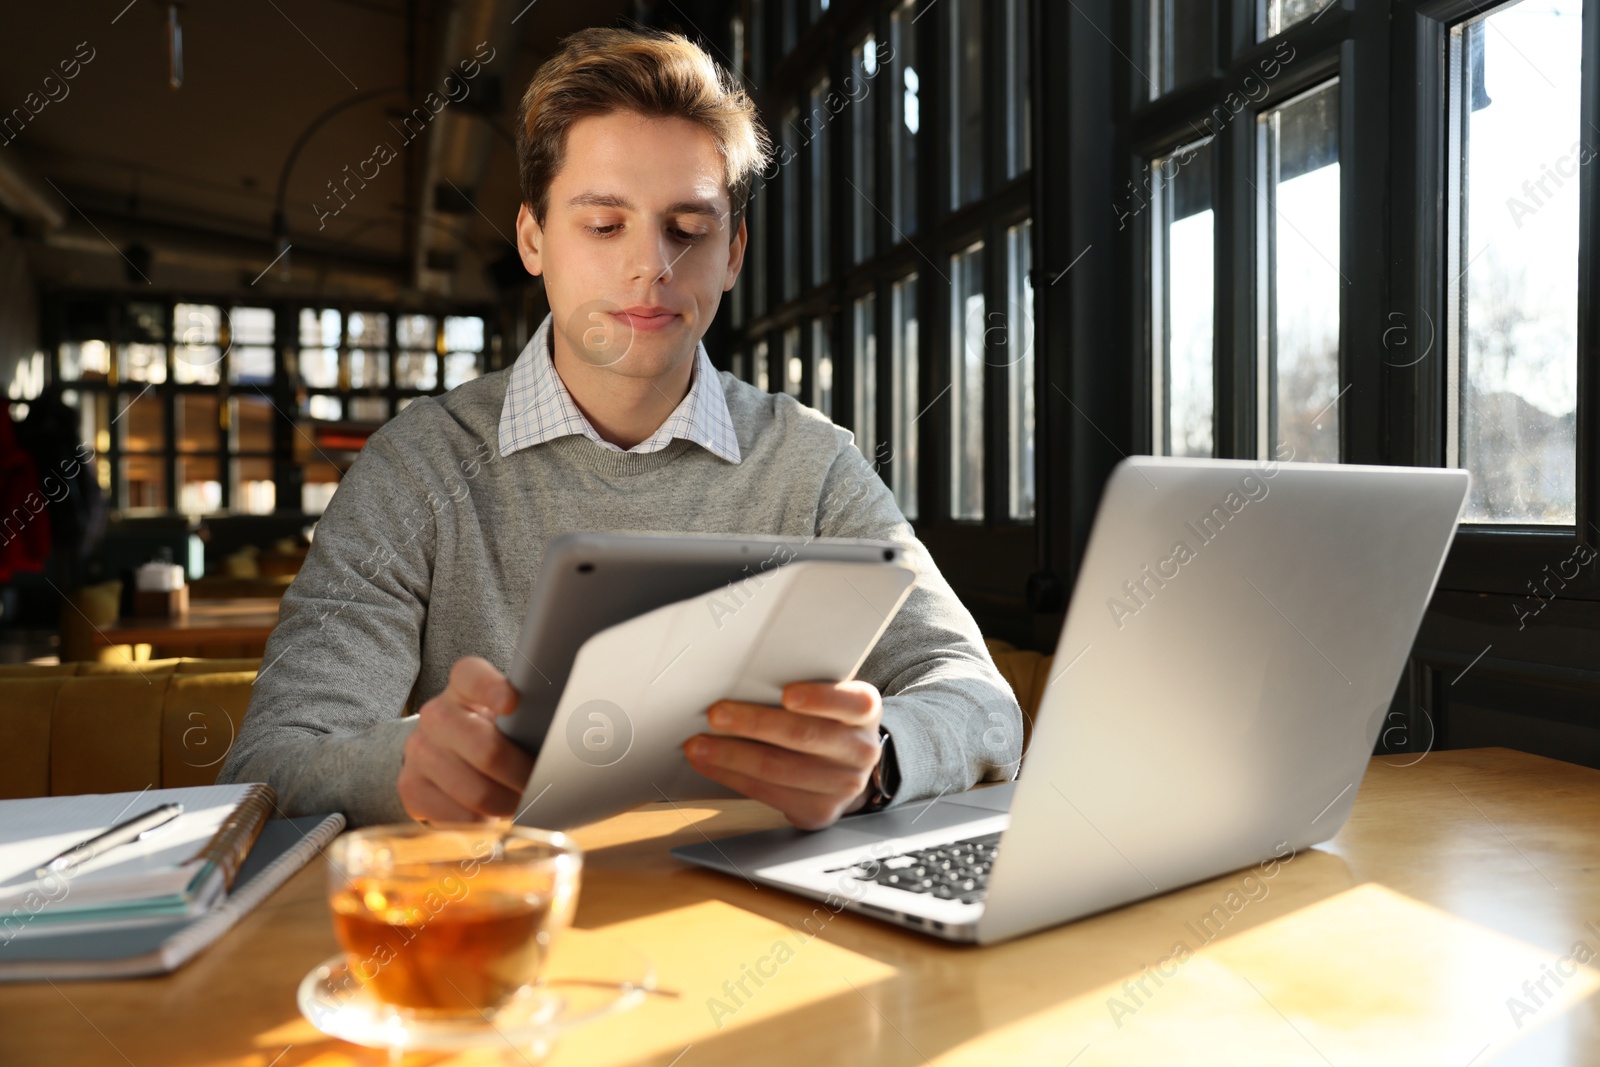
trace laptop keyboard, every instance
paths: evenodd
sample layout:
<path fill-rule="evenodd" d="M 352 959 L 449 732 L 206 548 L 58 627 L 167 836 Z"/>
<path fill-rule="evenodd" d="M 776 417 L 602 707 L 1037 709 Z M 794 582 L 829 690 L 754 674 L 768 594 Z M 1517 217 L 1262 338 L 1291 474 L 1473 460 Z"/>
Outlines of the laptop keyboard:
<path fill-rule="evenodd" d="M 993 834 L 966 839 L 931 848 L 906 852 L 883 860 L 874 873 L 869 866 L 858 865 L 843 870 L 859 870 L 858 879 L 914 893 L 925 893 L 935 898 L 971 904 L 984 901 L 989 876 L 1001 834 Z"/>

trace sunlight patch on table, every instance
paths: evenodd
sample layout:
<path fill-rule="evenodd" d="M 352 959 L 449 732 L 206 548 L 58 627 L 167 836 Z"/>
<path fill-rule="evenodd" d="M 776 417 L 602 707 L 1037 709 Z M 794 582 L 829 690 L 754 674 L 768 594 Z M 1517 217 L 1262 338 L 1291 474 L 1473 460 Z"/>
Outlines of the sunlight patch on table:
<path fill-rule="evenodd" d="M 1083 1050 L 1080 1067 L 1166 1063 L 1234 1065 L 1247 1061 L 1288 1065 L 1342 1064 L 1461 1067 L 1476 1058 L 1481 1063 L 1600 989 L 1600 972 L 1581 964 L 1600 952 L 1600 935 L 1586 929 L 1562 953 L 1547 952 L 1369 883 L 1240 934 L 1202 945 L 1185 930 L 1165 962 L 969 1041 L 934 1059 L 939 1067 L 1067 1061 Z M 1523 984 L 1536 983 L 1564 958 L 1562 984 L 1547 980 L 1535 1006 Z M 1580 941 L 1587 948 L 1569 957 Z"/>

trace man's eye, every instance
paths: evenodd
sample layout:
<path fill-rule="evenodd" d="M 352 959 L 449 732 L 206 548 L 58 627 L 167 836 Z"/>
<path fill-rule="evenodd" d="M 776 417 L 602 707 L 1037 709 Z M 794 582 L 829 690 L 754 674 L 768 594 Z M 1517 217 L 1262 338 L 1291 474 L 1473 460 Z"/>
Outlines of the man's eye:
<path fill-rule="evenodd" d="M 611 224 L 606 226 L 600 227 L 589 226 L 585 229 L 591 233 L 600 236 L 606 236 L 618 228 L 618 224 Z"/>
<path fill-rule="evenodd" d="M 703 233 L 694 233 L 675 228 L 670 231 L 679 239 L 690 242 L 702 240 L 707 235 Z"/>

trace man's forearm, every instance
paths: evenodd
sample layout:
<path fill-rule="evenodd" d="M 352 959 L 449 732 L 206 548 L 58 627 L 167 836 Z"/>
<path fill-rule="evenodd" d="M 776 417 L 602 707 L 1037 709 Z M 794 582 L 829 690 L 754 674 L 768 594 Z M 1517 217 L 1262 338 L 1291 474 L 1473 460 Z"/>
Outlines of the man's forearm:
<path fill-rule="evenodd" d="M 275 731 L 261 738 L 254 754 L 225 766 L 217 781 L 266 781 L 276 790 L 281 814 L 290 817 L 342 810 L 351 828 L 376 823 L 410 821 L 396 788 L 405 742 L 418 721 L 414 716 L 381 721 L 356 733 L 307 734 L 288 730 Z"/>

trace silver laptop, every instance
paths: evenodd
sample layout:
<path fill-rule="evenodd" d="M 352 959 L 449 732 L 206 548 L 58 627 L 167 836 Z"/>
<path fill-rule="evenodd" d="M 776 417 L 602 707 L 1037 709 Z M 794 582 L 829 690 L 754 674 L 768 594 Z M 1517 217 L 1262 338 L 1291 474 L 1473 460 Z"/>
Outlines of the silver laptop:
<path fill-rule="evenodd" d="M 820 833 L 783 828 L 674 849 L 682 859 L 952 940 L 991 944 L 1294 853 L 1333 836 L 1347 818 L 1458 523 L 1471 479 L 1465 470 L 1132 457 L 1115 468 L 1100 504 L 1019 778 L 1012 782 L 842 820 Z"/>

